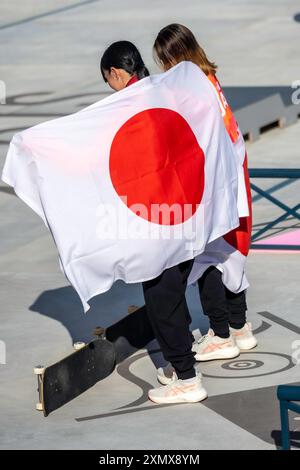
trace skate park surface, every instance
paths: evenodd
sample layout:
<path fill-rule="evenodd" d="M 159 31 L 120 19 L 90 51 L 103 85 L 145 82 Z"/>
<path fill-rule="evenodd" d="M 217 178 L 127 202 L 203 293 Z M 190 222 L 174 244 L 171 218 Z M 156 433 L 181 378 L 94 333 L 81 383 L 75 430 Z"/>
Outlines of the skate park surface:
<path fill-rule="evenodd" d="M 45 418 L 35 408 L 38 396 L 33 367 L 39 364 L 49 365 L 71 353 L 74 341 L 90 341 L 95 325 L 107 326 L 126 315 L 128 304 L 144 305 L 141 286 L 117 282 L 110 291 L 91 300 L 89 312 L 85 315 L 78 297 L 60 271 L 56 249 L 51 237 L 41 220 L 4 183 L 0 181 L 0 339 L 6 350 L 6 364 L 0 364 L 0 449 L 275 449 L 280 447 L 279 405 L 276 396 L 276 385 L 300 383 L 299 335 L 300 331 L 299 251 L 251 250 L 247 266 L 250 285 L 248 291 L 248 316 L 259 341 L 257 348 L 233 360 L 199 364 L 209 396 L 203 403 L 160 406 L 147 401 L 147 390 L 157 385 L 155 367 L 165 364 L 155 340 L 118 365 L 113 374 L 74 400 Z M 38 4 L 32 0 L 23 3 L 5 0 L 1 4 L 1 80 L 6 86 L 6 104 L 0 104 L 0 166 L 2 170 L 9 141 L 15 132 L 38 123 L 76 111 L 110 93 L 99 74 L 99 57 L 104 48 L 115 40 L 129 39 L 138 45 L 151 72 L 158 72 L 152 57 L 151 46 L 159 29 L 170 22 L 180 22 L 191 28 L 220 68 L 218 75 L 220 81 L 233 97 L 237 88 L 256 90 L 258 95 L 266 89 L 291 89 L 292 82 L 299 79 L 299 53 L 300 23 L 296 21 L 300 8 L 297 1 L 187 1 L 173 0 L 171 12 L 169 2 L 128 0 L 125 9 L 122 0 L 55 1 Z M 247 144 L 249 168 L 299 168 L 299 143 L 300 120 L 288 126 L 269 130 Z M 261 187 L 291 207 L 298 205 L 300 181 L 295 180 L 281 181 L 266 179 L 260 182 Z M 192 328 L 196 336 L 207 332 L 208 322 L 201 309 L 197 287 L 191 285 L 186 293 L 193 321 Z M 280 209 L 254 194 L 254 232 L 281 215 Z M 272 237 L 292 235 L 299 239 L 299 220 L 288 217 L 264 235 Z M 300 448 L 300 420 L 296 414 L 290 413 L 292 448 Z"/>

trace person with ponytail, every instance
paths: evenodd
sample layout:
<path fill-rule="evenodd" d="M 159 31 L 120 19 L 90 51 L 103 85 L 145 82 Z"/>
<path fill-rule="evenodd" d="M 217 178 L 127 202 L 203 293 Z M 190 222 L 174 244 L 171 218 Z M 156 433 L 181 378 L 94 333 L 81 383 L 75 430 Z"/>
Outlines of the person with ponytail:
<path fill-rule="evenodd" d="M 104 80 L 114 91 L 119 91 L 145 77 L 149 76 L 149 72 L 143 61 L 140 53 L 134 44 L 128 41 L 119 41 L 110 45 L 105 51 L 100 62 L 100 68 Z"/>
<path fill-rule="evenodd" d="M 156 278 L 142 283 L 147 313 L 157 340 L 166 361 L 170 363 L 174 371 L 174 381 L 162 391 L 156 388 L 148 391 L 149 399 L 157 403 L 163 403 L 198 402 L 204 400 L 207 396 L 207 392 L 202 384 L 201 375 L 195 371 L 195 354 L 192 350 L 193 336 L 189 329 L 191 318 L 185 297 L 188 277 L 192 269 L 194 260 L 192 259 L 166 269 Z M 100 64 L 101 72 L 104 80 L 114 91 L 119 91 L 150 75 L 137 48 L 129 41 L 120 41 L 112 44 L 103 54 Z"/>
<path fill-rule="evenodd" d="M 208 334 L 202 337 L 199 342 L 194 344 L 193 349 L 196 353 L 196 361 L 203 361 L 215 359 L 226 359 L 236 357 L 243 350 L 249 350 L 256 346 L 257 341 L 251 330 L 251 324 L 246 321 L 246 291 L 237 289 L 234 293 L 223 284 L 222 271 L 222 263 L 228 254 L 224 252 L 221 256 L 220 263 L 216 262 L 210 266 L 205 264 L 208 259 L 203 260 L 204 272 L 202 276 L 198 281 L 199 291 L 204 313 L 208 315 L 210 324 Z M 185 26 L 178 24 L 170 24 L 162 29 L 156 37 L 153 48 L 154 56 L 161 69 L 165 71 L 183 61 L 190 61 L 197 65 L 207 77 L 214 87 L 223 117 L 224 124 L 233 143 L 238 142 L 244 150 L 244 142 L 235 119 L 216 76 L 217 67 L 215 63 L 209 59 L 191 31 Z M 239 227 L 223 237 L 227 243 L 242 253 L 246 257 L 249 250 L 251 238 L 251 197 L 246 155 L 245 154 L 244 165 L 245 186 L 247 190 L 249 213 L 249 217 L 241 217 Z M 163 384 L 167 384 L 173 380 L 174 372 L 173 368 L 169 366 L 158 370 L 158 380 Z M 239 268 L 242 279 L 244 275 L 243 266 Z M 194 263 L 201 262 L 201 254 Z"/>

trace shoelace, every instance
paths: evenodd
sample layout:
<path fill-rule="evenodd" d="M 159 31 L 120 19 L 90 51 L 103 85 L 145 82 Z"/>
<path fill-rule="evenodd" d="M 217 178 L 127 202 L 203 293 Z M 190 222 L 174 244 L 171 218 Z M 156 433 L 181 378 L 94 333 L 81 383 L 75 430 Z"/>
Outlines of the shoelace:
<path fill-rule="evenodd" d="M 205 341 L 205 340 L 208 336 L 208 334 L 203 335 L 201 338 L 200 337 L 197 341 L 197 344 L 200 344 Z"/>

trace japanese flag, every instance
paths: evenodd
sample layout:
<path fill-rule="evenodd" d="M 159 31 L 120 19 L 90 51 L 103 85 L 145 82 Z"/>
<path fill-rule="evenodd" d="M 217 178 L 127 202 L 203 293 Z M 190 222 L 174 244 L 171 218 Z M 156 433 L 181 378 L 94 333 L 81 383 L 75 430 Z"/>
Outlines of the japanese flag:
<path fill-rule="evenodd" d="M 89 309 L 88 301 L 94 296 L 108 290 L 116 280 L 121 279 L 128 283 L 139 282 L 156 277 L 165 269 L 201 254 L 207 245 L 230 231 L 239 225 L 237 151 L 225 128 L 216 95 L 208 79 L 198 67 L 189 62 L 183 62 L 165 73 L 148 77 L 74 114 L 38 125 L 15 135 L 10 145 L 2 176 L 3 181 L 14 187 L 16 194 L 40 216 L 50 231 L 58 250 L 60 267 L 81 298 L 85 312 Z"/>

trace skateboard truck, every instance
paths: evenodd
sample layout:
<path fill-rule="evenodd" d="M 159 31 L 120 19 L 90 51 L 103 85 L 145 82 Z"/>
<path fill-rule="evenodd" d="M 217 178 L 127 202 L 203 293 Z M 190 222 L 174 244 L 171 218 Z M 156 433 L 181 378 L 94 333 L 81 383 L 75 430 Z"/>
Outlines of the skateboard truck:
<path fill-rule="evenodd" d="M 39 365 L 33 369 L 34 374 L 37 376 L 38 390 L 39 397 L 39 401 L 36 405 L 36 410 L 41 411 L 43 411 L 42 396 L 42 376 L 46 367 Z"/>
<path fill-rule="evenodd" d="M 105 339 L 106 329 L 100 326 L 96 326 L 93 332 L 94 336 L 98 337 L 100 339 Z M 130 314 L 136 312 L 139 308 L 138 306 L 134 305 L 129 305 L 128 308 L 128 314 Z"/>
<path fill-rule="evenodd" d="M 93 331 L 94 335 L 94 336 L 98 337 L 100 339 L 105 339 L 105 328 L 98 326 L 96 328 L 95 326 L 94 333 Z"/>

